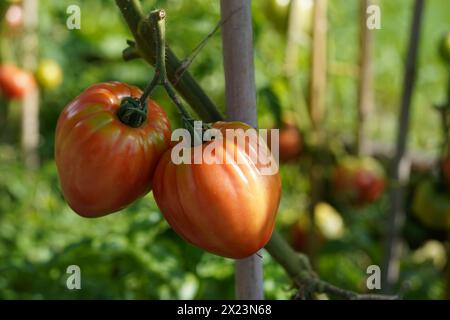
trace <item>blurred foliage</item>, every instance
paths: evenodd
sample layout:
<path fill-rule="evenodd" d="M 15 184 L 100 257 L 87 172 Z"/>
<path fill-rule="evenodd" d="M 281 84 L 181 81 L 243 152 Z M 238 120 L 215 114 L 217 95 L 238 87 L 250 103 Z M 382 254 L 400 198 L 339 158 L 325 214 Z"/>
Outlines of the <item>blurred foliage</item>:
<path fill-rule="evenodd" d="M 121 53 L 131 37 L 113 1 L 42 1 L 39 8 L 39 58 L 56 60 L 64 71 L 64 81 L 58 89 L 41 91 L 40 123 L 42 168 L 37 172 L 28 172 L 22 166 L 20 156 L 20 103 L 9 103 L 8 124 L 0 133 L 0 299 L 24 298 L 37 299 L 47 298 L 160 299 L 177 298 L 194 299 L 230 299 L 234 297 L 233 261 L 205 253 L 185 243 L 171 230 L 158 211 L 150 194 L 121 212 L 99 219 L 81 219 L 69 209 L 60 193 L 53 157 L 54 130 L 58 115 L 68 102 L 93 83 L 117 79 L 143 88 L 152 75 L 152 68 L 140 60 L 123 63 Z M 283 112 L 294 112 L 303 131 L 310 128 L 304 107 L 309 66 L 310 34 L 306 29 L 299 36 L 300 52 L 297 71 L 288 81 L 283 71 L 286 38 L 282 27 L 268 13 L 269 0 L 253 1 L 255 57 L 259 123 L 261 127 L 273 127 L 276 121 L 270 101 L 266 96 L 269 91 L 279 102 Z M 329 75 L 327 97 L 328 116 L 324 126 L 335 141 L 353 135 L 356 117 L 359 0 L 331 0 L 329 7 Z M 375 31 L 375 111 L 370 120 L 370 137 L 388 144 L 394 141 L 402 84 L 404 56 L 409 36 L 412 0 L 380 0 L 382 29 Z M 349 289 L 364 291 L 367 265 L 381 264 L 383 247 L 383 231 L 388 199 L 384 198 L 366 209 L 338 208 L 345 221 L 345 234 L 339 239 L 326 241 L 318 253 L 316 264 L 319 274 L 326 280 Z M 435 0 L 427 2 L 414 101 L 410 147 L 437 154 L 440 138 L 437 113 L 431 112 L 433 104 L 444 99 L 447 75 L 438 55 L 437 44 L 443 31 L 448 29 L 448 0 Z M 179 57 L 186 57 L 220 19 L 218 2 L 205 0 L 142 0 L 144 10 L 162 6 L 168 12 L 167 41 Z M 402 262 L 402 281 L 407 287 L 405 298 L 442 298 L 444 289 L 443 271 L 428 258 L 414 259 L 414 252 L 429 238 L 444 240 L 443 234 L 428 231 L 409 214 L 405 231 L 405 258 Z M 282 166 L 283 192 L 277 225 L 284 233 L 307 210 L 309 189 L 307 168 L 292 164 Z M 222 110 L 224 103 L 224 83 L 220 34 L 215 34 L 192 64 L 190 71 Z M 267 298 L 288 299 L 295 293 L 285 272 L 264 252 L 264 287 Z M 21 53 L 14 35 L 2 36 L 1 56 L 3 60 L 19 61 Z M 80 265 L 82 276 L 82 290 L 69 291 L 66 287 L 66 268 L 73 264 Z M 66 29 L 67 5 L 78 4 L 82 12 L 81 30 Z M 154 96 L 169 114 L 174 127 L 178 127 L 177 113 L 161 90 L 156 90 Z M 8 3 L 2 0 L 0 7 L 1 13 Z"/>

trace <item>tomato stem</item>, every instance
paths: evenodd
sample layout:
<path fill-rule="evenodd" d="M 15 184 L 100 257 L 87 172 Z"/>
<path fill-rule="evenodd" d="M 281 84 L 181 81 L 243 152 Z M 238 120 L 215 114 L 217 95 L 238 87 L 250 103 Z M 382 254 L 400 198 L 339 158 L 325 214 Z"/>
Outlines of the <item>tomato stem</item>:
<path fill-rule="evenodd" d="M 145 89 L 140 99 L 141 108 L 145 108 L 145 103 L 148 97 L 156 86 L 159 85 L 163 86 L 168 95 L 178 109 L 182 118 L 184 124 L 191 134 L 195 142 L 198 137 L 193 124 L 194 120 L 181 101 L 168 79 L 166 67 L 166 54 L 165 31 L 165 20 L 166 14 L 164 10 L 157 9 L 151 12 L 147 18 L 142 23 L 142 28 L 151 28 L 156 48 L 156 54 L 155 73 L 153 78 Z"/>
<path fill-rule="evenodd" d="M 121 122 L 129 126 L 136 128 L 141 126 L 145 121 L 147 117 L 147 108 L 142 108 L 142 105 L 139 100 L 133 97 L 126 97 L 121 101 L 121 105 L 117 112 L 117 115 Z"/>

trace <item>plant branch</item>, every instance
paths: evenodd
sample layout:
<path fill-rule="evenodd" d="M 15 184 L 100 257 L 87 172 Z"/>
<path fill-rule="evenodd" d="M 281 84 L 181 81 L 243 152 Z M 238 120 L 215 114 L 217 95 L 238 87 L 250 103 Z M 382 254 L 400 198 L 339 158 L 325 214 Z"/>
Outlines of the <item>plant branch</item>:
<path fill-rule="evenodd" d="M 177 94 L 168 80 L 167 74 L 166 63 L 165 22 L 165 18 L 166 14 L 164 10 L 153 10 L 140 24 L 138 34 L 145 34 L 152 33 L 156 49 L 155 73 L 153 78 L 144 91 L 140 99 L 140 104 L 144 105 L 149 95 L 157 85 L 163 86 L 167 93 L 178 109 L 185 125 L 194 138 L 194 143 L 197 143 L 202 140 L 194 129 L 193 122 L 194 120 L 184 106 Z"/>
<path fill-rule="evenodd" d="M 368 294 L 360 294 L 349 290 L 343 289 L 322 280 L 315 274 L 310 265 L 308 257 L 301 253 L 294 251 L 286 242 L 280 234 L 274 232 L 269 242 L 265 248 L 271 255 L 286 271 L 293 280 L 295 285 L 302 291 L 306 291 L 309 293 L 326 293 L 341 298 L 355 300 L 390 300 L 399 299 L 399 297 L 395 295 L 387 296 L 388 295 Z"/>
<path fill-rule="evenodd" d="M 390 205 L 388 220 L 386 227 L 387 232 L 386 237 L 382 279 L 383 288 L 386 292 L 390 292 L 398 280 L 400 269 L 401 245 L 401 232 L 404 225 L 405 217 L 405 187 L 409 179 L 410 164 L 406 156 L 407 144 L 407 140 L 409 132 L 409 127 L 411 107 L 411 103 L 416 76 L 416 63 L 418 51 L 424 4 L 424 0 L 415 0 L 411 25 L 409 45 L 404 74 L 404 81 L 399 118 L 399 126 L 397 130 L 397 138 L 395 154 L 392 163 L 391 173 L 392 183 L 389 191 Z"/>
<path fill-rule="evenodd" d="M 130 46 L 123 50 L 123 59 L 126 61 L 128 61 L 136 59 L 141 58 L 141 57 L 138 51 L 135 46 Z"/>
<path fill-rule="evenodd" d="M 127 24 L 136 41 L 136 49 L 140 56 L 147 61 L 150 65 L 154 66 L 156 62 L 156 49 L 154 45 L 152 32 L 149 30 L 141 35 L 138 31 L 140 22 L 144 18 L 140 4 L 138 0 L 116 0 L 116 3 L 120 10 Z M 195 112 L 203 119 L 208 122 L 211 122 L 223 119 L 222 115 L 218 112 L 216 107 L 213 103 L 193 78 L 188 71 L 180 77 L 179 81 L 175 84 L 175 88 L 180 94 L 190 105 Z M 181 64 L 179 60 L 169 47 L 166 50 L 167 72 L 169 80 L 173 85 L 176 79 L 176 72 L 179 68 Z"/>

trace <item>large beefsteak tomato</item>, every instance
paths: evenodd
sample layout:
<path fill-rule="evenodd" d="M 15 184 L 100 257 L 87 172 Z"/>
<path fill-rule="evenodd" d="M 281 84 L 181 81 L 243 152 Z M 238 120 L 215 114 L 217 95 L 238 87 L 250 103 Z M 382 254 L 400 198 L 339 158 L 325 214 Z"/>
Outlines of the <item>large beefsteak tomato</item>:
<path fill-rule="evenodd" d="M 272 233 L 281 193 L 281 183 L 278 169 L 272 174 L 263 174 L 262 168 L 270 161 L 275 161 L 264 140 L 249 141 L 243 145 L 225 135 L 228 129 L 256 130 L 241 122 L 217 122 L 212 125 L 222 133 L 223 137 L 214 153 L 203 152 L 203 162 L 195 164 L 183 163 L 176 164 L 171 159 L 171 150 L 167 151 L 161 159 L 155 172 L 153 183 L 153 194 L 160 209 L 168 222 L 179 235 L 187 241 L 207 251 L 230 258 L 243 258 L 255 253 L 267 243 Z M 206 142 L 201 145 L 187 148 L 187 152 L 195 153 L 198 147 L 206 151 L 211 142 Z M 260 148 L 266 156 L 255 161 L 249 154 Z M 215 162 L 214 157 L 218 155 L 231 155 L 227 161 Z"/>
<path fill-rule="evenodd" d="M 122 122 L 117 115 L 122 99 L 129 97 L 140 97 L 142 93 L 138 88 L 118 82 L 110 82 L 93 85 L 68 104 L 59 117 L 56 130 L 55 153 L 55 158 L 62 189 L 64 195 L 71 208 L 81 216 L 90 217 L 99 217 L 120 210 L 151 190 L 151 182 L 155 168 L 160 157 L 170 145 L 170 124 L 164 111 L 153 101 L 149 99 L 146 119 L 138 128 L 132 127 Z"/>

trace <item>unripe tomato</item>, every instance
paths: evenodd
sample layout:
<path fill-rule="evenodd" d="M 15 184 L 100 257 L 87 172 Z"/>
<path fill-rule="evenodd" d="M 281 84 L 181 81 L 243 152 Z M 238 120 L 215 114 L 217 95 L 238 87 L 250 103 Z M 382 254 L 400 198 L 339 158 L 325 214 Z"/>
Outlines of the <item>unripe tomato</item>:
<path fill-rule="evenodd" d="M 446 32 L 442 37 L 440 41 L 439 49 L 442 59 L 448 63 L 450 63 L 450 32 Z"/>
<path fill-rule="evenodd" d="M 65 107 L 58 120 L 57 124 L 55 142 L 55 158 L 63 194 L 69 205 L 75 212 L 84 217 L 99 217 L 120 210 L 150 191 L 154 170 L 160 157 L 170 145 L 170 124 L 164 111 L 153 101 L 149 99 L 147 117 L 140 127 L 135 128 L 122 123 L 117 114 L 122 98 L 131 97 L 140 97 L 142 93 L 138 88 L 119 82 L 108 82 L 93 85 L 82 93 Z"/>
<path fill-rule="evenodd" d="M 450 230 L 450 197 L 448 193 L 437 190 L 432 181 L 424 181 L 417 187 L 414 198 L 413 205 L 413 211 L 420 221 L 426 226 L 437 229 Z"/>
<path fill-rule="evenodd" d="M 23 98 L 25 94 L 34 88 L 36 84 L 33 76 L 28 72 L 17 67 L 17 66 L 10 64 L 0 65 L 0 94 L 4 95 L 6 98 L 13 99 L 18 99 Z"/>
<path fill-rule="evenodd" d="M 210 147 L 212 142 L 216 144 L 215 152 L 203 152 L 203 163 L 193 164 L 183 163 L 175 164 L 171 159 L 171 150 L 167 151 L 161 159 L 155 172 L 153 188 L 154 197 L 161 211 L 168 222 L 178 234 L 188 242 L 212 253 L 231 258 L 243 258 L 255 253 L 267 243 L 272 233 L 281 193 L 281 183 L 278 171 L 270 175 L 261 174 L 265 161 L 275 162 L 265 143 L 261 141 L 250 142 L 241 146 L 236 140 L 225 137 L 227 129 L 256 130 L 241 122 L 217 122 L 212 125 L 222 133 L 224 138 L 186 149 L 192 154 Z M 265 156 L 254 161 L 249 155 L 249 150 L 257 150 L 261 147 Z M 230 161 L 215 162 L 216 156 L 223 160 L 220 155 L 232 155 Z"/>
<path fill-rule="evenodd" d="M 291 123 L 285 122 L 282 126 L 279 132 L 279 155 L 280 161 L 284 162 L 288 162 L 297 160 L 301 154 L 302 148 L 302 138 L 301 133 L 297 126 Z"/>
<path fill-rule="evenodd" d="M 63 74 L 59 64 L 52 60 L 46 59 L 47 60 L 42 60 L 39 64 L 36 72 L 36 76 L 39 83 L 42 87 L 50 90 L 55 88 L 59 86 L 62 82 L 63 78 Z"/>
<path fill-rule="evenodd" d="M 342 238 L 344 234 L 345 228 L 344 221 L 338 211 L 330 205 L 323 202 L 319 202 L 315 207 L 314 214 L 314 218 L 316 226 L 321 235 L 323 235 L 324 239 L 334 240 Z"/>
<path fill-rule="evenodd" d="M 332 182 L 333 192 L 338 201 L 344 202 L 351 205 L 361 206 L 373 202 L 378 199 L 384 190 L 385 186 L 385 180 L 383 168 L 381 166 L 375 159 L 368 157 L 363 158 L 351 157 L 346 157 L 339 162 L 332 176 Z"/>
<path fill-rule="evenodd" d="M 417 264 L 421 264 L 423 263 L 430 262 L 440 271 L 444 269 L 447 263 L 447 258 L 446 249 L 445 245 L 441 242 L 436 240 L 427 240 L 422 246 L 415 250 L 412 254 L 412 261 Z"/>

